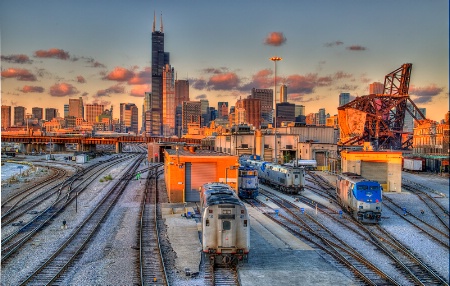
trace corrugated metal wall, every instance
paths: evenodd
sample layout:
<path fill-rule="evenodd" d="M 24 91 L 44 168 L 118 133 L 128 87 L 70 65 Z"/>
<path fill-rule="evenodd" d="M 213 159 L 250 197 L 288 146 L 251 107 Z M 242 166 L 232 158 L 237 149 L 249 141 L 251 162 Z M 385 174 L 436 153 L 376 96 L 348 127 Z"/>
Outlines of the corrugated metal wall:
<path fill-rule="evenodd" d="M 368 179 L 377 181 L 381 184 L 386 184 L 387 182 L 387 175 L 388 163 L 386 162 L 376 162 L 362 161 L 361 164 L 361 176 Z"/>
<path fill-rule="evenodd" d="M 186 181 L 185 200 L 187 202 L 196 202 L 200 201 L 199 189 L 203 184 L 216 181 L 216 164 L 212 163 L 201 163 L 197 162 L 193 163 L 188 163 L 187 161 L 186 166 L 186 173 L 185 183 Z"/>

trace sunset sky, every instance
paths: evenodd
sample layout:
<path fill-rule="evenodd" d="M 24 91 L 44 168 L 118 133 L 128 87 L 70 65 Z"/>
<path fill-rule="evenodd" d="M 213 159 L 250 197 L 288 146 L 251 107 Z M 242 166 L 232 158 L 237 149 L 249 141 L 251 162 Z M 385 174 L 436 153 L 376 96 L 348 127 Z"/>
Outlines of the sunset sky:
<path fill-rule="evenodd" d="M 258 0 L 238 1 L 175 0 L 171 1 L 49 0 L 1 0 L 0 5 L 1 59 L 1 105 L 25 106 L 30 114 L 32 107 L 54 107 L 63 115 L 63 106 L 72 98 L 83 97 L 84 103 L 96 103 L 115 106 L 114 118 L 119 118 L 119 104 L 131 102 L 137 105 L 141 115 L 144 92 L 151 90 L 151 36 L 154 12 L 156 13 L 158 30 L 162 13 L 165 38 L 165 50 L 170 53 L 170 61 L 180 79 L 190 79 L 190 100 L 208 99 L 211 106 L 217 107 L 217 101 L 228 101 L 232 107 L 237 99 L 246 97 L 253 88 L 274 88 L 274 63 L 268 59 L 275 55 L 284 58 L 277 65 L 277 82 L 288 85 L 288 102 L 305 105 L 307 114 L 317 112 L 320 107 L 332 115 L 337 113 L 339 92 L 348 92 L 353 96 L 367 95 L 369 84 L 376 81 L 384 82 L 384 76 L 405 63 L 413 63 L 409 94 L 417 106 L 427 108 L 427 118 L 440 121 L 449 109 L 449 1 L 392 0 L 363 1 L 359 0 L 277 1 Z"/>

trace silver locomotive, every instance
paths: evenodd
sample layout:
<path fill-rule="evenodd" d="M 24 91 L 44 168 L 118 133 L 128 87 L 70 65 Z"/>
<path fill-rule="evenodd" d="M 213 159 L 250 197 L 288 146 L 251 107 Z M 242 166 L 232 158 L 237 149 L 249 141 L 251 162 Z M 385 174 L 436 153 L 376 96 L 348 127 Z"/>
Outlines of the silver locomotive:
<path fill-rule="evenodd" d="M 250 225 L 249 216 L 245 205 L 238 197 L 235 192 L 229 185 L 222 183 L 206 183 L 201 188 L 202 230 L 202 250 L 204 255 L 209 257 L 216 264 L 236 264 L 241 261 L 247 261 L 250 248 Z"/>

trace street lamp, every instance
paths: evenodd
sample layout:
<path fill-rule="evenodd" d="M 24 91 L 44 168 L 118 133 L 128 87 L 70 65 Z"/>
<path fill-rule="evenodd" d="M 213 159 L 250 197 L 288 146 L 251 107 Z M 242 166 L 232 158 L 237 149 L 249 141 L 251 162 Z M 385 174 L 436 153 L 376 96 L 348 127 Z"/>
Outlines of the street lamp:
<path fill-rule="evenodd" d="M 276 136 L 277 130 L 277 122 L 276 103 L 276 92 L 277 88 L 276 77 L 276 71 L 277 62 L 282 60 L 282 58 L 280 57 L 278 57 L 274 56 L 276 57 L 271 57 L 270 60 L 274 62 L 274 129 L 275 145 L 274 149 L 275 153 L 274 159 L 275 163 L 278 163 L 277 144 L 277 134 Z"/>

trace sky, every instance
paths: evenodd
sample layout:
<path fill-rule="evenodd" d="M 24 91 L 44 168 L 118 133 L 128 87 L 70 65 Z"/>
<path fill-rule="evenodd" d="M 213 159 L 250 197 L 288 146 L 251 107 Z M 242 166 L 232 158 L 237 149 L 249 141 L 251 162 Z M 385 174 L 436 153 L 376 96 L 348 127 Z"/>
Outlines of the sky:
<path fill-rule="evenodd" d="M 274 88 L 275 64 L 270 58 L 276 56 L 283 58 L 276 63 L 277 84 L 287 84 L 288 102 L 306 106 L 306 114 L 315 113 L 322 107 L 331 115 L 337 114 L 338 96 L 341 92 L 348 92 L 353 97 L 367 95 L 369 84 L 373 82 L 384 82 L 385 75 L 399 68 L 403 63 L 413 63 L 409 93 L 412 100 L 420 107 L 426 108 L 427 118 L 440 121 L 449 109 L 449 0 L 376 0 L 316 0 L 282 1 L 254 0 L 243 1 L 173 0 L 142 1 L 92 0 L 1 0 L 0 5 L 1 76 L 1 105 L 24 106 L 30 114 L 32 107 L 57 108 L 63 117 L 63 105 L 68 103 L 70 98 L 82 97 L 85 104 L 96 103 L 114 107 L 114 118 L 119 118 L 119 103 L 136 103 L 141 115 L 144 93 L 151 90 L 151 36 L 153 21 L 156 13 L 156 30 L 160 29 L 161 16 L 165 38 L 165 51 L 170 53 L 170 62 L 179 79 L 189 79 L 191 100 L 208 99 L 210 106 L 217 107 L 217 102 L 228 101 L 230 106 L 234 106 L 236 101 L 249 95 L 252 88 Z"/>

